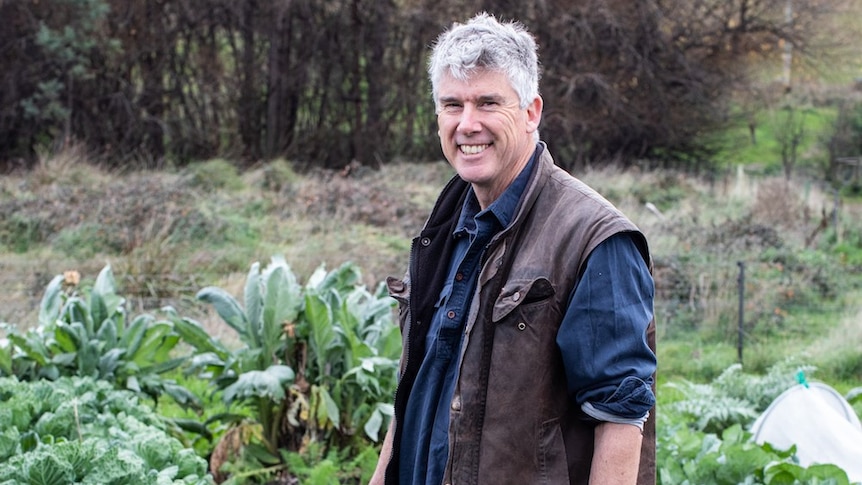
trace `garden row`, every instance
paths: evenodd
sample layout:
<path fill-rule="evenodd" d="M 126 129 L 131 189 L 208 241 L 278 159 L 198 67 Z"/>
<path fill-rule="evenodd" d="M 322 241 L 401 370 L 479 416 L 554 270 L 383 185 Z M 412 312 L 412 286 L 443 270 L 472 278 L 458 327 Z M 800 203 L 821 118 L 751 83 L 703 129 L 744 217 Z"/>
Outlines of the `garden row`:
<path fill-rule="evenodd" d="M 349 262 L 330 272 L 321 267 L 302 284 L 283 258 L 275 257 L 264 267 L 253 263 L 245 281 L 242 304 L 222 288 L 206 287 L 196 297 L 210 305 L 237 336 L 228 343 L 213 337 L 197 321 L 181 316 L 172 308 L 132 316 L 108 265 L 90 285 L 73 272 L 56 276 L 45 289 L 37 324 L 25 332 L 4 324 L 5 340 L 0 349 L 0 415 L 0 484 L 155 484 L 264 483 L 351 484 L 367 482 L 376 462 L 379 442 L 392 413 L 391 400 L 396 381 L 400 339 L 392 318 L 393 303 L 381 286 L 371 292 L 364 287 L 359 269 Z M 735 366 L 710 385 L 675 382 L 659 395 L 659 482 L 665 484 L 701 483 L 736 484 L 849 483 L 843 471 L 834 466 L 799 467 L 792 452 L 753 443 L 746 428 L 774 397 L 794 384 L 793 377 L 803 364 L 786 362 L 763 377 L 745 375 Z"/>

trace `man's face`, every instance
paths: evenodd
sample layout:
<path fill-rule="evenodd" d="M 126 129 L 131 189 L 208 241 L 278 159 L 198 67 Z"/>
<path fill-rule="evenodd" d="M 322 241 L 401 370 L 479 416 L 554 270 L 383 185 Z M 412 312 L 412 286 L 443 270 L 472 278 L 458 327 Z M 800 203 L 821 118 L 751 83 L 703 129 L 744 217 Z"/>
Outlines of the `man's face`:
<path fill-rule="evenodd" d="M 535 148 L 534 133 L 538 127 L 541 116 L 542 101 L 539 96 L 523 109 L 519 107 L 519 98 L 504 74 L 496 71 L 479 70 L 466 81 L 460 81 L 447 74 L 437 84 L 438 125 L 443 153 L 462 179 L 472 184 L 480 203 L 483 208 L 495 200 L 517 176 L 528 161 Z"/>

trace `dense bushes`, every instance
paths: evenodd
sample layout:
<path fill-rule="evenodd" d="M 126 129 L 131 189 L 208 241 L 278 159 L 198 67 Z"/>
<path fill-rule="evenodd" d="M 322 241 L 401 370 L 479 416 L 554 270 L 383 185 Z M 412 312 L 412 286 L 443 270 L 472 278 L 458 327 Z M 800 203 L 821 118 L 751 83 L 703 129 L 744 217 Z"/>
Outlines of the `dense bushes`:
<path fill-rule="evenodd" d="M 679 153 L 688 164 L 703 164 L 707 143 L 701 135 L 710 132 L 726 117 L 729 87 L 746 85 L 741 80 L 752 59 L 776 58 L 779 42 L 793 42 L 798 54 L 815 51 L 813 40 L 845 2 L 802 3 L 795 6 L 793 24 L 784 21 L 785 0 L 761 0 L 755 9 L 722 0 L 625 2 L 552 0 L 537 3 L 490 0 L 471 5 L 462 0 L 385 2 L 323 0 L 284 2 L 189 0 L 166 2 L 99 0 L 47 0 L 0 3 L 0 17 L 6 20 L 0 39 L 0 167 L 33 166 L 36 147 L 58 147 L 80 142 L 109 166 L 154 168 L 222 157 L 248 164 L 281 156 L 316 167 L 341 168 L 355 160 L 370 167 L 400 157 L 415 159 L 439 158 L 439 149 L 425 68 L 428 46 L 443 29 L 481 9 L 525 23 L 537 37 L 544 68 L 542 88 L 547 104 L 542 130 L 565 166 L 616 156 L 629 165 L 645 157 L 663 157 L 669 164 Z M 830 31 L 830 38 L 843 33 L 845 28 Z"/>

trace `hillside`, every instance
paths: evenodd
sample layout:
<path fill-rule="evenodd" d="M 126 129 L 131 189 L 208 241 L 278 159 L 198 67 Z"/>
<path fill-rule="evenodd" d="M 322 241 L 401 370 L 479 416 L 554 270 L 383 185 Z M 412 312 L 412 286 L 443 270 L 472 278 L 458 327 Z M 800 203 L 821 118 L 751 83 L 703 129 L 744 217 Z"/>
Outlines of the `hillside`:
<path fill-rule="evenodd" d="M 73 269 L 90 282 L 105 264 L 110 264 L 134 312 L 150 311 L 168 304 L 203 322 L 214 335 L 225 329 L 193 299 L 199 288 L 215 284 L 238 294 L 250 264 L 282 253 L 297 274 L 304 278 L 322 263 L 331 269 L 348 260 L 358 263 L 369 287 L 404 270 L 411 235 L 420 227 L 439 190 L 452 173 L 446 163 L 388 165 L 377 171 L 356 165 L 340 172 L 297 173 L 283 160 L 240 173 L 221 159 L 174 171 L 110 174 L 85 163 L 74 152 L 47 160 L 31 173 L 7 175 L 0 180 L 0 321 L 26 327 L 35 323 L 42 290 L 54 275 Z M 849 343 L 859 341 L 862 331 L 850 322 L 859 320 L 862 289 L 862 250 L 858 222 L 862 213 L 859 204 L 842 199 L 836 207 L 834 195 L 813 181 L 753 178 L 740 169 L 708 181 L 672 172 L 624 172 L 609 168 L 577 174 L 626 212 L 647 233 L 655 258 L 662 351 L 669 372 L 685 376 L 713 377 L 737 358 L 738 280 L 741 261 L 746 264 L 745 301 L 746 362 L 761 369 L 784 357 L 816 349 L 831 360 L 822 364 L 843 379 L 862 379 L 862 358 L 854 357 Z"/>

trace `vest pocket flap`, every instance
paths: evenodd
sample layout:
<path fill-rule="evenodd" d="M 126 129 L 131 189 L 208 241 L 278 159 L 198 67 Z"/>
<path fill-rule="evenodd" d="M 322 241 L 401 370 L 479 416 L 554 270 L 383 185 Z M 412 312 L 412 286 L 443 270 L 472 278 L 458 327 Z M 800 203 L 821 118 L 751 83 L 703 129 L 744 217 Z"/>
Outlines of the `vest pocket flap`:
<path fill-rule="evenodd" d="M 548 279 L 541 277 L 529 280 L 513 280 L 506 284 L 495 302 L 492 317 L 493 322 L 498 322 L 504 318 L 516 308 L 521 305 L 534 303 L 549 298 L 555 294 L 553 286 Z"/>

